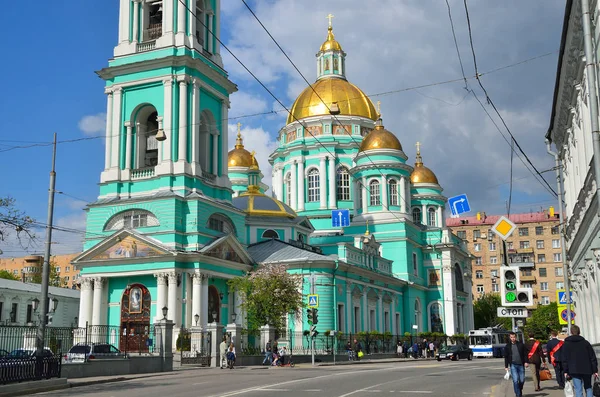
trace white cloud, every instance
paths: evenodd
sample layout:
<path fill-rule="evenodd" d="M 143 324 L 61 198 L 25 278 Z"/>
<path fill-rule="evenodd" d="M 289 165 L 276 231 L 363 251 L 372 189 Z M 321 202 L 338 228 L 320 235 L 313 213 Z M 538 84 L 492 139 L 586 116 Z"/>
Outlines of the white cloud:
<path fill-rule="evenodd" d="M 268 106 L 267 102 L 259 96 L 253 95 L 243 91 L 238 91 L 230 96 L 231 106 L 231 111 L 229 115 L 230 118 L 234 118 L 238 116 L 253 114 L 264 112 L 267 110 Z M 245 120 L 239 120 L 243 123 Z"/>
<path fill-rule="evenodd" d="M 52 240 L 52 255 L 81 252 L 83 248 L 84 234 L 86 227 L 86 213 L 82 210 L 63 216 L 56 219 L 55 224 L 58 228 L 64 228 L 70 231 L 65 231 L 57 230 L 53 231 Z"/>
<path fill-rule="evenodd" d="M 78 124 L 79 129 L 87 135 L 95 135 L 100 133 L 104 133 L 106 129 L 106 113 L 99 113 L 94 115 L 87 115 L 82 118 Z"/>

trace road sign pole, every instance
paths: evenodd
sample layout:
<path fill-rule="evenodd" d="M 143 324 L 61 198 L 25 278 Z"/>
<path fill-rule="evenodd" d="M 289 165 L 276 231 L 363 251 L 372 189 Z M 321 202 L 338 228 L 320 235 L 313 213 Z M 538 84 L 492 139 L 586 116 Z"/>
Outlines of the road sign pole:
<path fill-rule="evenodd" d="M 315 366 L 315 361 L 314 352 L 315 348 L 314 337 L 311 337 L 311 358 L 312 366 Z"/>

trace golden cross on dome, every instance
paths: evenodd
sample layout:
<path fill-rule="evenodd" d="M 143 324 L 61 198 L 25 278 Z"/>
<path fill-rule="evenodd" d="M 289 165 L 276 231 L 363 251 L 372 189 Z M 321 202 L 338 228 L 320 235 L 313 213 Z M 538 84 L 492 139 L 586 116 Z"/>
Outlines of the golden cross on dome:
<path fill-rule="evenodd" d="M 379 116 L 381 117 L 381 101 L 377 101 L 377 111 Z"/>
<path fill-rule="evenodd" d="M 332 19 L 334 18 L 334 14 L 333 16 L 330 12 L 330 14 L 328 14 L 326 18 L 329 20 L 329 27 L 332 27 Z"/>
<path fill-rule="evenodd" d="M 239 137 L 241 134 L 241 125 L 242 125 L 239 121 L 237 124 L 237 131 Z"/>
<path fill-rule="evenodd" d="M 415 146 L 417 147 L 417 155 L 420 155 L 420 151 L 421 143 L 419 142 L 417 142 Z"/>

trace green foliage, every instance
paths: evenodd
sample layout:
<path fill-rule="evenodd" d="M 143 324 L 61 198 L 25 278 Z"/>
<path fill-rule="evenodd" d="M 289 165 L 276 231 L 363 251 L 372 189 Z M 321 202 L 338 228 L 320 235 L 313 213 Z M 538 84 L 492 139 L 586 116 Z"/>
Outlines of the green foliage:
<path fill-rule="evenodd" d="M 176 347 L 178 351 L 191 351 L 191 333 L 187 331 L 182 330 L 179 334 L 177 339 L 176 342 Z"/>
<path fill-rule="evenodd" d="M 261 267 L 242 277 L 234 278 L 228 282 L 232 289 L 242 296 L 242 308 L 247 314 L 248 330 L 256 330 L 267 323 L 280 331 L 285 329 L 287 315 L 292 314 L 299 316 L 304 305 L 303 296 L 301 292 L 302 276 L 288 273 L 286 265 L 269 265 Z"/>
<path fill-rule="evenodd" d="M 533 311 L 531 318 L 527 319 L 524 329 L 526 335 L 530 333 L 534 334 L 535 338 L 544 341 L 548 339 L 550 330 L 560 330 L 561 328 L 558 317 L 558 310 L 556 301 L 548 305 L 540 305 L 535 309 Z"/>
<path fill-rule="evenodd" d="M 475 329 L 491 327 L 502 325 L 504 329 L 511 330 L 511 318 L 501 318 L 497 317 L 497 308 L 502 306 L 501 303 L 501 298 L 499 294 L 491 293 L 489 294 L 483 294 L 478 300 L 474 302 L 473 308 L 474 312 L 474 321 Z"/>
<path fill-rule="evenodd" d="M 18 281 L 20 280 L 17 276 L 10 272 L 6 270 L 2 269 L 1 271 L 0 269 L 0 279 L 5 279 Z"/>
<path fill-rule="evenodd" d="M 51 261 L 49 265 L 50 267 L 49 286 L 58 287 L 62 288 L 66 287 L 67 283 L 60 275 L 56 270 L 56 265 L 54 261 Z M 42 284 L 42 272 L 38 272 L 40 273 L 35 273 L 32 277 L 32 283 L 38 284 Z"/>

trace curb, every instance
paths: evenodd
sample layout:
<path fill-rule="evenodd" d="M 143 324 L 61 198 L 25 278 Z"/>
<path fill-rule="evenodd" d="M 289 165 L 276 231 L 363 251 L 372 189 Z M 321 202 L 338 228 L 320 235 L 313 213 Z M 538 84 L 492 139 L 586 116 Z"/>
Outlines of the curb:
<path fill-rule="evenodd" d="M 3 385 L 0 394 L 1 397 L 27 395 L 38 393 L 60 390 L 69 388 L 66 378 L 54 378 L 56 379 L 43 380 Z"/>

